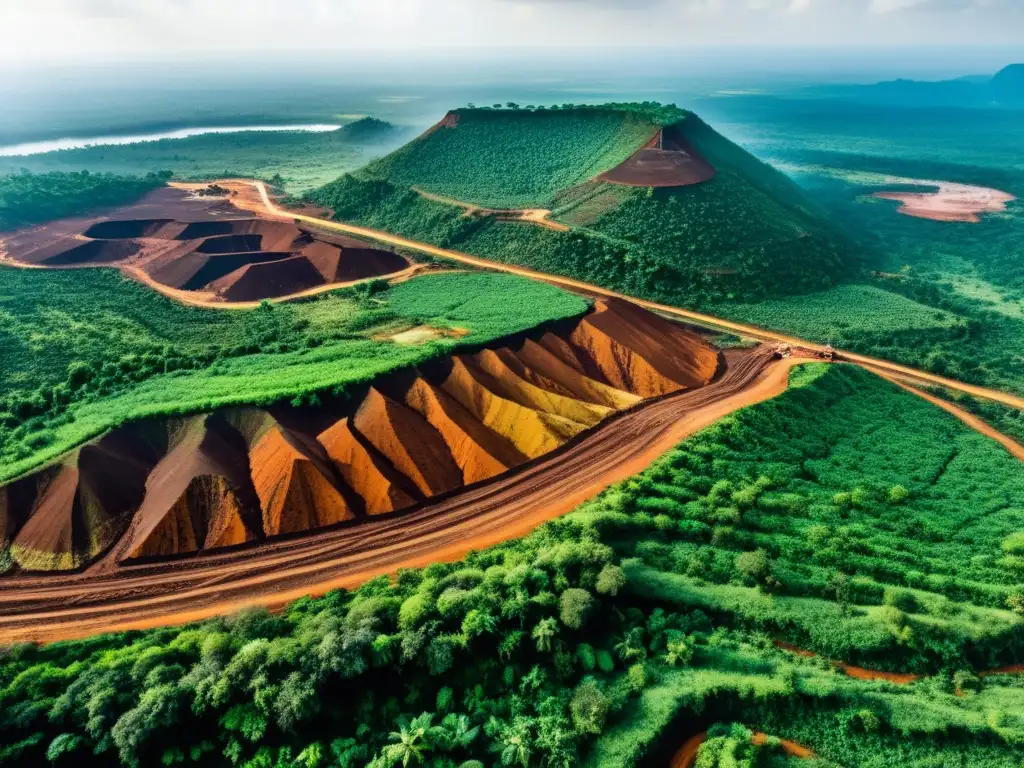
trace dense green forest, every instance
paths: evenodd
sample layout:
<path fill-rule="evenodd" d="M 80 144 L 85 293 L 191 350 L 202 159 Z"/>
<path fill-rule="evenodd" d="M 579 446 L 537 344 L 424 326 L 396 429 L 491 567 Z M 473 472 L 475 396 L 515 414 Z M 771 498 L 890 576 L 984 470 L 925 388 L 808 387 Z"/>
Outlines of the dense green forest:
<path fill-rule="evenodd" d="M 95 173 L 140 175 L 171 168 L 174 178 L 185 180 L 205 180 L 229 177 L 258 178 L 274 182 L 292 195 L 325 184 L 345 172 L 355 169 L 392 148 L 406 136 L 406 132 L 388 123 L 372 118 L 363 118 L 330 132 L 317 133 L 301 131 L 251 131 L 205 134 L 183 138 L 114 145 L 100 145 L 27 156 L 0 157 L 0 174 L 17 172 L 24 169 L 37 173 L 86 170 Z"/>
<path fill-rule="evenodd" d="M 977 672 L 1021 659 L 1023 479 L 1016 460 L 948 415 L 858 368 L 812 366 L 796 369 L 786 394 L 729 417 L 681 444 L 646 471 L 524 538 L 469 555 L 463 560 L 375 579 L 357 590 L 300 600 L 276 615 L 256 610 L 192 625 L 5 650 L 0 663 L 0 759 L 6 765 L 72 764 L 294 766 L 601 766 L 663 765 L 684 739 L 712 724 L 698 766 L 791 765 L 773 741 L 755 746 L 749 728 L 796 740 L 821 756 L 808 765 L 1005 768 L 1018 767 L 1024 732 L 1024 681 L 1015 675 L 979 676 Z M 910 686 L 848 678 L 823 659 L 837 658 L 928 675 Z M 779 639 L 822 654 L 810 659 L 778 649 Z"/>
<path fill-rule="evenodd" d="M 265 404 L 282 400 L 337 397 L 382 373 L 449 353 L 456 345 L 481 343 L 586 311 L 585 301 L 547 285 L 505 275 L 483 273 L 427 274 L 388 289 L 386 281 L 325 293 L 306 301 L 264 305 L 254 310 L 217 310 L 185 307 L 111 270 L 26 270 L 0 266 L 0 479 L 10 478 L 126 420 L 146 415 L 197 412 L 228 404 Z M 459 339 L 441 338 L 419 346 L 398 345 L 373 338 L 424 323 L 441 328 L 462 327 L 470 333 Z"/>
<path fill-rule="evenodd" d="M 93 211 L 134 202 L 146 193 L 163 185 L 171 175 L 166 172 L 152 172 L 143 177 L 114 175 L 109 173 L 71 172 L 50 172 L 36 174 L 25 171 L 7 175 L 0 175 L 0 232 L 13 230 L 19 227 L 71 216 L 84 215 Z"/>

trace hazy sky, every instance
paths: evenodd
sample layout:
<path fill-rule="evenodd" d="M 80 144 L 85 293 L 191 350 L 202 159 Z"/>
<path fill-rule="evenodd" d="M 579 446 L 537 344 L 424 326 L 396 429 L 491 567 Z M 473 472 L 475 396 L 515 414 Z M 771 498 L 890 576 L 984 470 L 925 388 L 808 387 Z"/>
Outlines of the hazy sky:
<path fill-rule="evenodd" d="M 1024 0 L 0 0 L 0 62 L 23 64 L 129 58 L 164 59 L 223 51 L 347 51 L 366 48 L 411 51 L 454 48 L 597 47 L 757 45 L 761 46 L 968 45 L 1015 45 L 1024 43 Z"/>

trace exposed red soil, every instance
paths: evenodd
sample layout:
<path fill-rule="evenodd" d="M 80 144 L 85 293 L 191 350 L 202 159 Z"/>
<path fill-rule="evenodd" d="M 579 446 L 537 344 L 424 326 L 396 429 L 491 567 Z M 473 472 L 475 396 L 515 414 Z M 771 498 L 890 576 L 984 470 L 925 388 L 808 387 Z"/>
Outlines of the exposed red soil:
<path fill-rule="evenodd" d="M 428 497 L 449 491 L 461 484 L 461 474 L 439 433 L 419 414 L 383 394 L 375 388 L 371 388 L 352 420 L 352 426 L 374 448 L 387 459 L 396 470 L 413 482 L 423 496 Z"/>
<path fill-rule="evenodd" d="M 421 497 L 410 482 L 403 477 L 383 458 L 363 445 L 352 429 L 349 418 L 344 418 L 318 436 L 318 440 L 326 450 L 329 457 L 342 474 L 346 483 L 363 499 L 366 513 L 372 515 L 390 512 L 410 506 Z"/>
<path fill-rule="evenodd" d="M 323 282 L 321 273 L 304 256 L 294 256 L 286 259 L 248 264 L 209 284 L 208 288 L 226 301 L 239 302 L 255 301 L 265 298 L 295 294 Z"/>
<path fill-rule="evenodd" d="M 659 396 L 682 389 L 703 386 L 714 376 L 718 363 L 717 353 L 695 334 L 676 324 L 627 302 L 616 299 L 602 299 L 597 302 L 596 311 L 583 319 L 570 337 L 584 372 L 592 378 L 605 381 L 614 387 L 646 397 Z"/>
<path fill-rule="evenodd" d="M 613 371 L 628 391 L 590 378 L 528 338 L 518 343 L 525 356 L 553 373 L 553 378 L 534 371 L 512 347 L 498 347 L 455 357 L 405 381 L 385 379 L 369 390 L 350 417 L 288 409 L 233 409 L 188 419 L 149 422 L 161 435 L 157 451 L 136 451 L 123 435 L 140 439 L 133 424 L 67 458 L 64 465 L 47 468 L 5 489 L 4 527 L 15 536 L 16 559 L 25 570 L 76 569 L 117 543 L 95 568 L 110 570 L 132 559 L 177 556 L 330 526 L 408 507 L 421 500 L 493 478 L 559 447 L 653 392 L 659 395 L 702 383 L 696 376 L 709 375 L 717 368 L 717 353 L 698 336 L 622 301 L 602 302 L 591 316 L 564 322 L 543 336 L 567 358 Z M 622 341 L 603 336 L 604 346 L 591 342 L 588 351 L 572 343 L 578 337 L 591 341 L 606 327 Z M 650 383 L 655 368 L 662 387 L 656 390 Z M 141 465 L 133 454 L 151 457 Z"/>
<path fill-rule="evenodd" d="M 116 563 L 135 558 L 176 555 L 238 544 L 253 540 L 262 535 L 258 499 L 251 483 L 246 447 L 241 436 L 216 416 L 197 416 L 186 421 L 172 440 L 173 446 L 147 479 L 145 497 L 126 532 L 106 560 Z"/>
<path fill-rule="evenodd" d="M 648 187 L 683 187 L 708 181 L 715 176 L 715 169 L 690 144 L 677 127 L 671 126 L 661 130 L 643 147 L 617 166 L 597 176 L 599 180 L 627 186 Z"/>
<path fill-rule="evenodd" d="M 773 362 L 765 351 L 727 353 L 725 373 L 705 388 L 678 393 L 626 411 L 549 455 L 438 501 L 426 503 L 402 514 L 370 517 L 353 526 L 309 533 L 303 537 L 251 543 L 238 549 L 160 563 L 125 563 L 110 569 L 110 557 L 81 574 L 41 577 L 27 574 L 0 579 L 0 642 L 80 637 L 98 632 L 185 622 L 256 604 L 278 606 L 305 594 L 319 594 L 338 587 L 351 588 L 368 579 L 406 567 L 461 558 L 468 551 L 523 535 L 544 521 L 563 514 L 608 486 L 640 471 L 682 439 L 733 411 L 784 392 L 790 367 L 801 361 L 794 358 Z"/>
<path fill-rule="evenodd" d="M 693 768 L 696 762 L 700 748 L 707 738 L 707 732 L 701 732 L 688 738 L 673 756 L 668 768 Z M 779 747 L 789 756 L 804 759 L 816 758 L 817 754 L 808 748 L 789 740 L 779 739 Z M 755 745 L 761 746 L 767 744 L 769 736 L 762 732 L 753 732 L 751 742 Z"/>
<path fill-rule="evenodd" d="M 868 669 L 847 664 L 840 661 L 828 660 L 830 664 L 852 678 L 869 681 L 876 680 L 883 680 L 900 685 L 905 685 L 920 679 L 920 675 L 905 673 L 897 673 Z M 775 645 L 782 649 L 803 657 L 816 657 L 817 654 L 778 640 Z"/>
<path fill-rule="evenodd" d="M 695 764 L 700 747 L 707 738 L 707 732 L 701 732 L 688 738 L 673 756 L 670 762 L 670 768 L 692 768 Z"/>
<path fill-rule="evenodd" d="M 808 759 L 816 757 L 816 753 L 808 748 L 790 740 L 780 739 L 778 744 L 788 756 L 804 759 Z M 767 734 L 760 732 L 755 732 L 752 737 L 752 743 L 756 745 L 763 745 L 767 743 L 769 738 Z"/>
<path fill-rule="evenodd" d="M 57 570 L 75 568 L 91 560 L 115 542 L 127 527 L 133 513 L 143 500 L 146 480 L 158 460 L 158 450 L 129 427 L 115 431 L 96 443 L 77 450 L 61 464 L 43 471 L 37 477 L 19 482 L 35 500 L 22 499 L 28 514 L 11 547 L 12 556 L 21 567 L 30 570 Z"/>
<path fill-rule="evenodd" d="M 57 221 L 3 238 L 4 258 L 14 265 L 59 268 L 118 265 L 129 274 L 167 287 L 169 296 L 178 291 L 195 292 L 211 301 L 249 303 L 265 299 L 307 293 L 318 288 L 400 273 L 411 268 L 408 261 L 395 253 L 381 250 L 353 238 L 303 229 L 280 217 L 239 218 L 239 209 L 232 205 L 244 198 L 231 186 L 232 197 L 195 197 L 190 190 L 175 188 L 156 190 L 139 203 L 112 211 L 106 217 Z M 180 219 L 172 217 L 179 211 L 184 215 Z M 160 215 L 144 217 L 146 212 Z"/>
<path fill-rule="evenodd" d="M 900 202 L 898 213 L 915 217 L 947 222 L 980 223 L 982 215 L 1005 212 L 1008 204 L 1017 199 L 1013 195 L 990 188 L 940 181 L 893 178 L 892 182 L 933 186 L 937 189 L 932 192 L 898 192 L 886 191 L 874 193 L 872 197 Z"/>
<path fill-rule="evenodd" d="M 462 475 L 464 484 L 470 484 L 486 480 L 526 461 L 527 457 L 521 453 L 505 438 L 487 428 L 451 396 L 422 378 L 417 378 L 405 394 L 405 403 L 422 416 L 441 435 Z"/>
<path fill-rule="evenodd" d="M 331 525 L 355 518 L 355 513 L 341 492 L 304 451 L 300 450 L 279 427 L 273 426 L 258 439 L 249 456 L 253 485 L 261 503 L 264 534 L 269 536 L 306 531 Z"/>

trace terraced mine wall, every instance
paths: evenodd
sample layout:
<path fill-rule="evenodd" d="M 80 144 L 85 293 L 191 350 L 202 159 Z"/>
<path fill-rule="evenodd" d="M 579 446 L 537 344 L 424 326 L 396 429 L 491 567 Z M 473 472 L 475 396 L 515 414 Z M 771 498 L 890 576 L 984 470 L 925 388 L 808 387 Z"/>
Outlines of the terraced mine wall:
<path fill-rule="evenodd" d="M 156 282 L 179 290 L 208 292 L 226 301 L 252 301 L 289 295 L 321 286 L 389 275 L 406 269 L 410 263 L 398 254 L 376 248 L 352 238 L 300 228 L 293 223 L 252 218 L 236 218 L 187 222 L 163 218 L 147 219 L 115 219 L 91 223 L 85 220 L 43 243 L 13 240 L 9 252 L 14 260 L 43 267 L 71 267 L 129 265 L 139 267 Z"/>
<path fill-rule="evenodd" d="M 62 462 L 0 488 L 0 533 L 19 569 L 41 571 L 112 568 L 123 562 L 190 555 L 361 520 L 401 510 L 489 479 L 554 450 L 613 415 L 649 399 L 705 386 L 717 375 L 719 353 L 693 332 L 622 300 L 602 300 L 590 314 L 469 354 L 462 354 L 376 381 L 361 399 L 341 407 L 236 409 L 128 424 L 65 457 Z"/>

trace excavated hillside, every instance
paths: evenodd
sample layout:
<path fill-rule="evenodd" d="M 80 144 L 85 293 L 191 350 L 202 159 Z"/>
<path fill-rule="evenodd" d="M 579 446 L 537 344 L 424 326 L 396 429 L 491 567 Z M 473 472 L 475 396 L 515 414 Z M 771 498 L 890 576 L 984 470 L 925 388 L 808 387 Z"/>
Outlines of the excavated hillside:
<path fill-rule="evenodd" d="M 286 296 L 321 286 L 395 274 L 409 267 L 409 261 L 397 254 L 372 247 L 357 239 L 301 228 L 292 222 L 250 218 L 211 218 L 226 212 L 220 209 L 188 210 L 189 215 L 210 217 L 190 222 L 171 218 L 134 218 L 138 213 L 167 210 L 173 213 L 181 202 L 172 198 L 164 203 L 140 204 L 113 213 L 108 220 L 76 219 L 55 222 L 6 239 L 4 247 L 9 257 L 18 262 L 45 267 L 121 266 L 140 269 L 155 282 L 174 289 L 206 294 L 208 299 L 243 302 Z"/>
<path fill-rule="evenodd" d="M 0 489 L 0 537 L 9 542 L 14 560 L 25 571 L 71 570 L 91 565 L 100 572 L 128 561 L 183 556 L 326 527 L 401 510 L 468 485 L 483 482 L 554 450 L 621 410 L 647 400 L 709 384 L 718 370 L 718 352 L 692 331 L 619 299 L 599 300 L 591 313 L 473 353 L 462 354 L 375 381 L 362 398 L 343 407 L 236 409 L 126 425 L 52 466 Z"/>

